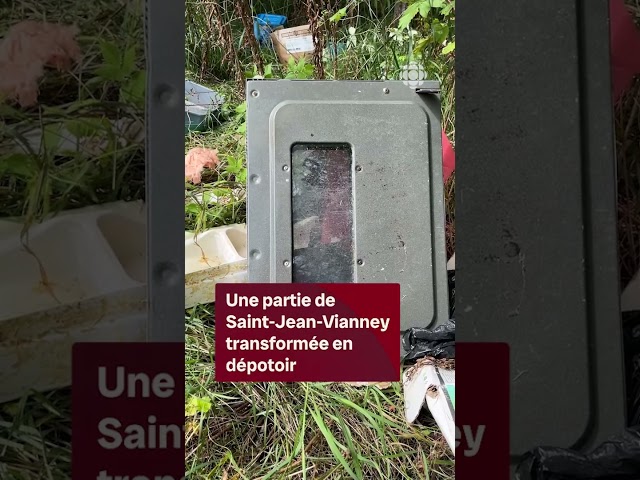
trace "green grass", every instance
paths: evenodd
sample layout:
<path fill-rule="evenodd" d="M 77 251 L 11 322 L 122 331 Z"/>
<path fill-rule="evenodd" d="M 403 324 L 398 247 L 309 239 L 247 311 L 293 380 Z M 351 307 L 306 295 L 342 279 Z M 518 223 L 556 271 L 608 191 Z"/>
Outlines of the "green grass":
<path fill-rule="evenodd" d="M 18 401 L 0 405 L 0 478 L 21 480 L 42 479 L 62 480 L 70 477 L 71 453 L 71 436 L 70 389 L 65 389 L 41 394 L 35 393 Z"/>
<path fill-rule="evenodd" d="M 47 71 L 40 83 L 39 104 L 33 107 L 23 108 L 5 102 L 0 105 L 0 187 L 0 216 L 23 216 L 26 223 L 33 223 L 59 211 L 118 200 L 133 200 L 144 198 L 144 145 L 139 140 L 120 146 L 111 133 L 112 121 L 144 121 L 144 99 L 138 96 L 135 103 L 125 95 L 132 92 L 134 78 L 144 82 L 144 64 L 142 16 L 131 7 L 111 1 L 81 2 L 77 0 L 49 1 L 33 3 L 13 1 L 0 9 L 0 32 L 4 32 L 12 25 L 24 19 L 44 20 L 66 24 L 77 23 L 80 29 L 78 39 L 83 55 L 82 61 L 69 72 Z M 56 145 L 63 127 L 81 137 L 82 145 L 72 151 L 60 151 Z M 133 61 L 116 71 L 107 72 L 104 68 L 119 62 L 121 58 L 106 58 L 110 46 L 117 56 L 129 49 Z M 45 132 L 45 140 L 41 146 L 33 144 L 26 148 L 25 138 L 35 130 Z M 99 150 L 92 148 L 92 142 L 104 141 L 104 146 Z"/>
<path fill-rule="evenodd" d="M 200 306 L 189 310 L 186 320 L 187 470 L 189 478 L 198 479 L 362 479 L 431 479 L 454 478 L 454 460 L 439 430 L 432 424 L 408 426 L 404 418 L 404 408 L 400 383 L 395 383 L 383 390 L 374 386 L 362 387 L 325 383 L 218 383 L 214 381 L 215 337 L 213 306 Z"/>

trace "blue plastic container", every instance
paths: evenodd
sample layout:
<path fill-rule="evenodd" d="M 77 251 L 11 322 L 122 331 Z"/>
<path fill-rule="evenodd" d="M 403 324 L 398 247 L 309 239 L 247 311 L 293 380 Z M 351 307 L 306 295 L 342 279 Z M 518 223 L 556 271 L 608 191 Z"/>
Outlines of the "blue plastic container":
<path fill-rule="evenodd" d="M 219 111 L 224 101 L 223 97 L 216 92 L 208 88 L 191 81 L 185 80 L 185 134 L 191 131 L 205 131 L 218 122 Z"/>
<path fill-rule="evenodd" d="M 262 13 L 256 16 L 254 20 L 254 35 L 259 42 L 263 44 L 268 43 L 271 32 L 276 28 L 285 25 L 288 17 L 280 15 Z"/>

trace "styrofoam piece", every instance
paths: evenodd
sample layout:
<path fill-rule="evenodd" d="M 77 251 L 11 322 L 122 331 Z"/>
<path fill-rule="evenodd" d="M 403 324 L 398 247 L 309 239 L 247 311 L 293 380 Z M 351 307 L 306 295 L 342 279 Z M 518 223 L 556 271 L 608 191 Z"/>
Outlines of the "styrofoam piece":
<path fill-rule="evenodd" d="M 12 233 L 0 236 L 0 261 L 4 270 L 13 274 L 0 276 L 0 324 L 5 319 L 40 311 L 137 286 L 146 282 L 146 231 L 144 207 L 141 203 L 117 203 L 63 213 L 30 228 L 28 238 L 28 246 L 33 255 L 24 248 L 16 222 L 0 221 L 0 224 L 8 223 L 0 231 L 14 229 Z M 46 274 L 46 281 L 44 285 L 40 265 Z"/>
<path fill-rule="evenodd" d="M 447 270 L 455 270 L 455 253 L 454 253 L 447 263 Z"/>
<path fill-rule="evenodd" d="M 146 314 L 146 217 L 144 204 L 140 202 L 118 202 L 64 212 L 30 228 L 28 236 L 28 252 L 20 239 L 21 223 L 12 219 L 0 221 L 0 259 L 5 273 L 0 278 L 0 364 L 10 366 L 0 369 L 0 400 L 18 397 L 31 388 L 38 390 L 69 384 L 71 349 L 72 342 L 81 341 L 118 339 L 132 341 L 143 339 Z"/>
<path fill-rule="evenodd" d="M 636 274 L 624 290 L 621 296 L 621 311 L 623 312 L 640 310 L 640 272 L 637 272 Z"/>
<path fill-rule="evenodd" d="M 135 289 L 96 298 L 71 306 L 67 305 L 50 310 L 13 319 L 2 326 L 0 349 L 0 363 L 4 366 L 0 372 L 0 403 L 17 399 L 32 391 L 42 391 L 69 386 L 71 382 L 72 345 L 77 342 L 126 342 L 146 340 L 146 285 Z M 13 336 L 9 337 L 5 334 L 11 327 Z"/>
<path fill-rule="evenodd" d="M 197 235 L 190 232 L 185 232 L 185 307 L 189 308 L 198 304 L 211 303 L 215 301 L 215 284 L 220 283 L 246 283 L 246 262 L 247 254 L 246 225 L 239 224 L 213 228 Z"/>

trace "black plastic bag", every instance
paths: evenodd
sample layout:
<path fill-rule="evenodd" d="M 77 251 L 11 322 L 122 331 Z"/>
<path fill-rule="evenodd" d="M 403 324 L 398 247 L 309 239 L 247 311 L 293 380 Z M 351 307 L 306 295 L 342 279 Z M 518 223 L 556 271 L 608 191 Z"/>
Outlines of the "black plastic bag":
<path fill-rule="evenodd" d="M 445 358 L 455 358 L 455 322 L 453 319 L 444 324 L 439 326 L 434 329 L 414 328 L 407 330 L 402 337 L 403 349 L 408 352 L 404 358 L 405 362 L 416 360 L 426 356 L 433 357 L 438 359 Z"/>
<path fill-rule="evenodd" d="M 601 479 L 628 480 L 640 478 L 640 426 L 627 429 L 623 434 L 614 437 L 596 448 L 588 454 L 582 454 L 571 450 L 547 447 L 540 447 L 527 454 L 517 470 L 516 480 L 597 480 Z"/>
<path fill-rule="evenodd" d="M 640 396 L 640 311 L 622 313 L 624 329 L 624 344 L 628 409 L 628 419 L 630 427 L 623 433 L 602 444 L 589 453 L 585 454 L 566 449 L 543 447 L 538 448 L 528 453 L 518 468 L 516 476 L 517 480 L 559 480 L 640 479 Z"/>
<path fill-rule="evenodd" d="M 413 328 L 406 331 L 402 338 L 403 348 L 407 353 L 404 358 L 404 362 L 411 362 L 427 356 L 439 359 L 445 358 L 450 359 L 455 358 L 455 321 L 453 320 L 455 311 L 455 270 L 448 270 L 449 310 L 451 321 L 432 330 L 421 328 Z"/>

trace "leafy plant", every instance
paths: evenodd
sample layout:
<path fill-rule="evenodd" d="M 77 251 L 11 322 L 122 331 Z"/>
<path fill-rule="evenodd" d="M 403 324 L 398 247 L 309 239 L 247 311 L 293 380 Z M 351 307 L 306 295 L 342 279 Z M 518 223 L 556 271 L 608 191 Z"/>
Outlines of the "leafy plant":
<path fill-rule="evenodd" d="M 409 5 L 399 20 L 398 25 L 398 30 L 410 30 L 410 26 L 416 17 L 421 17 L 426 35 L 416 45 L 416 51 L 421 52 L 430 46 L 440 47 L 440 53 L 447 55 L 451 53 L 455 50 L 455 43 L 452 26 L 455 20 L 454 16 L 455 10 L 455 0 L 417 0 Z"/>
<path fill-rule="evenodd" d="M 286 79 L 309 79 L 313 78 L 314 72 L 314 65 L 308 61 L 303 57 L 296 61 L 293 57 L 289 57 L 288 62 L 288 67 L 287 72 L 285 76 Z"/>
<path fill-rule="evenodd" d="M 208 398 L 204 398 L 195 396 L 191 396 L 185 406 L 185 417 L 192 417 L 198 414 L 205 415 L 210 411 L 212 407 L 212 401 Z"/>
<path fill-rule="evenodd" d="M 119 86 L 119 97 L 121 102 L 133 104 L 139 106 L 144 105 L 144 97 L 146 86 L 146 71 L 137 68 L 138 50 L 135 45 L 123 49 L 114 42 L 104 40 L 100 42 L 100 50 L 102 57 L 103 63 L 96 68 L 95 73 L 96 77 L 93 81 L 97 83 L 108 82 L 116 82 Z"/>

